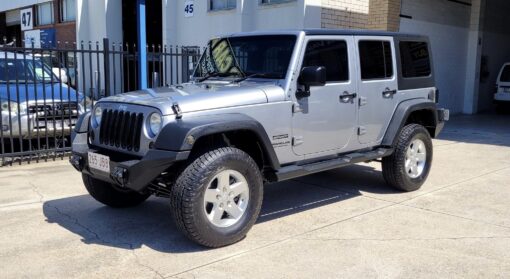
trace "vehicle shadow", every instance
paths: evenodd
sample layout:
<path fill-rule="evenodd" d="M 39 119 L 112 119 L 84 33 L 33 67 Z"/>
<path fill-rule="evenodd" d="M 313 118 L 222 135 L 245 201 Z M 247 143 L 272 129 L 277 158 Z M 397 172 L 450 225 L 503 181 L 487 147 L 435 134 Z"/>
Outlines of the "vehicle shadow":
<path fill-rule="evenodd" d="M 43 204 L 43 211 L 47 222 L 56 224 L 82 237 L 82 242 L 88 244 L 96 244 L 125 249 L 137 249 L 143 245 L 155 250 L 168 253 L 177 253 L 198 252 L 206 249 L 190 241 L 181 234 L 172 221 L 169 203 L 168 199 L 158 198 L 151 198 L 146 202 L 135 208 L 121 209 L 109 208 L 97 202 L 87 194 L 48 201 Z M 268 222 L 272 220 L 359 196 L 361 191 L 381 193 L 396 193 L 385 185 L 380 172 L 368 166 L 360 165 L 308 176 L 306 180 L 296 180 L 265 185 L 264 201 L 258 223 Z"/>

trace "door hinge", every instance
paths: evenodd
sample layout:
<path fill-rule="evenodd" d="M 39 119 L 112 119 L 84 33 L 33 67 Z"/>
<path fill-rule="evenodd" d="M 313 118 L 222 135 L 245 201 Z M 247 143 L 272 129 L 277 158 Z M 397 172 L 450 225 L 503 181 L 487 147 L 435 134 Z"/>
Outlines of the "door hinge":
<path fill-rule="evenodd" d="M 365 97 L 361 97 L 360 95 L 359 100 L 359 106 L 363 106 L 367 104 L 368 102 L 367 98 Z"/>
<path fill-rule="evenodd" d="M 303 136 L 296 136 L 292 138 L 292 144 L 293 146 L 297 146 L 302 144 L 304 143 Z"/>
<path fill-rule="evenodd" d="M 362 126 L 359 126 L 358 129 L 358 135 L 362 135 L 366 134 L 367 130 L 366 132 L 366 127 Z"/>
<path fill-rule="evenodd" d="M 292 112 L 295 113 L 301 112 L 303 111 L 299 104 L 300 103 L 293 103 L 292 108 Z"/>

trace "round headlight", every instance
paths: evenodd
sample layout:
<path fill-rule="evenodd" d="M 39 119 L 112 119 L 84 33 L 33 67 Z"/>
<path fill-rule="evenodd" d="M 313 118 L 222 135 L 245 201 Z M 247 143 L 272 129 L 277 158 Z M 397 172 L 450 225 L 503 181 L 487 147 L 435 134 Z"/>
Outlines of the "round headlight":
<path fill-rule="evenodd" d="M 160 114 L 158 113 L 153 113 L 150 115 L 149 122 L 149 127 L 150 131 L 153 136 L 157 136 L 159 133 L 161 129 L 162 123 L 162 118 Z"/>
<path fill-rule="evenodd" d="M 94 111 L 94 114 L 93 115 L 95 124 L 98 126 L 100 125 L 103 111 L 100 107 L 96 107 Z"/>

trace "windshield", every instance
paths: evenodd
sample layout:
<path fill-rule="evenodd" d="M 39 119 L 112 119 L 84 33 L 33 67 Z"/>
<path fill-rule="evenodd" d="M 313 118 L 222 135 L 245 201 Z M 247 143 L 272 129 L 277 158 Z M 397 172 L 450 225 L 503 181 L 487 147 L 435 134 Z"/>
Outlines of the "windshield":
<path fill-rule="evenodd" d="M 285 78 L 296 40 L 296 36 L 292 35 L 263 35 L 261 36 L 231 37 L 227 38 L 214 39 L 209 42 L 207 47 L 198 64 L 194 74 L 196 78 L 212 76 L 224 76 L 241 77 L 256 76 L 268 78 L 279 79 Z"/>
<path fill-rule="evenodd" d="M 0 59 L 0 83 L 17 83 L 32 83 L 37 82 L 37 83 L 57 81 L 58 80 L 53 74 L 51 70 L 47 65 L 42 63 L 39 59 L 33 60 L 27 58 L 26 60 L 18 59 Z"/>
<path fill-rule="evenodd" d="M 501 82 L 510 82 L 510 65 L 508 65 L 503 69 L 500 79 Z"/>

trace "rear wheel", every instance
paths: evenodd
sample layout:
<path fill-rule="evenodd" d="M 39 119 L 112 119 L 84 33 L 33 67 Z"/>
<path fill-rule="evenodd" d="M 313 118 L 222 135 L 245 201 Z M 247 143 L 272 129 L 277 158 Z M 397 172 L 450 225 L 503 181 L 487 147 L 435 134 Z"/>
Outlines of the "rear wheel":
<path fill-rule="evenodd" d="M 382 162 L 383 174 L 385 181 L 394 188 L 404 191 L 414 191 L 419 189 L 426 180 L 430 171 L 433 155 L 432 141 L 429 133 L 423 126 L 416 124 L 411 124 L 404 127 L 401 131 L 397 140 L 393 154 L 390 156 L 383 158 Z"/>
<path fill-rule="evenodd" d="M 146 200 L 151 194 L 143 194 L 127 189 L 123 189 L 113 184 L 96 179 L 83 173 L 82 178 L 85 186 L 90 195 L 96 200 L 108 206 L 118 208 L 132 207 L 140 204 Z"/>
<path fill-rule="evenodd" d="M 258 218 L 262 202 L 263 188 L 263 182 L 261 173 L 253 159 L 246 153 L 238 149 L 230 147 L 225 147 L 206 152 L 188 165 L 178 178 L 172 189 L 172 196 L 171 203 L 173 216 L 178 228 L 191 240 L 207 247 L 222 247 L 242 240 Z"/>

